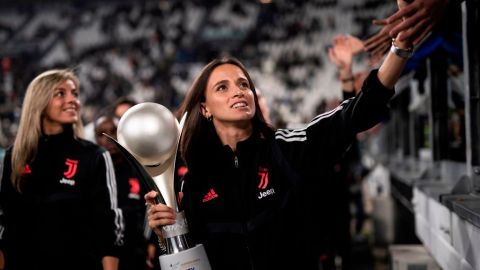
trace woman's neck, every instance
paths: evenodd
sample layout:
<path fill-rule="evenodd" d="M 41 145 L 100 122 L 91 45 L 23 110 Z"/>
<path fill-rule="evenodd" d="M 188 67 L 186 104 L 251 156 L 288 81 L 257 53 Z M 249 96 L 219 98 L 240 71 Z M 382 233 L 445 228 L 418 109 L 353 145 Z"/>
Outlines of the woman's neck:
<path fill-rule="evenodd" d="M 251 123 L 250 123 L 245 126 L 241 126 L 233 125 L 229 126 L 221 125 L 215 125 L 215 130 L 221 141 L 223 145 L 229 145 L 231 149 L 235 152 L 238 142 L 243 141 L 250 137 L 253 131 Z"/>
<path fill-rule="evenodd" d="M 62 133 L 64 131 L 64 127 L 61 125 L 57 125 L 59 126 L 44 126 L 43 129 L 43 134 L 46 135 L 54 135 Z"/>

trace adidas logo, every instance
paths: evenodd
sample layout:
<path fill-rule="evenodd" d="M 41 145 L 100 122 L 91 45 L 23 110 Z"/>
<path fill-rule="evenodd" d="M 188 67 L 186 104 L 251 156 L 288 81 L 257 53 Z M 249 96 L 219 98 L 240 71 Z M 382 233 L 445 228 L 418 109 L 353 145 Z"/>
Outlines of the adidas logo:
<path fill-rule="evenodd" d="M 202 201 L 204 203 L 214 199 L 218 197 L 218 193 L 217 195 L 213 188 L 212 187 L 209 192 L 205 195 Z"/>

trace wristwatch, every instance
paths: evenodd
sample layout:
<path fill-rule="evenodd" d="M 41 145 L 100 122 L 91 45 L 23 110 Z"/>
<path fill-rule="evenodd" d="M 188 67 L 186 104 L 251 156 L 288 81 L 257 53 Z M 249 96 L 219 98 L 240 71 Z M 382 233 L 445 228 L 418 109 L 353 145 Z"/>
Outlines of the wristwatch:
<path fill-rule="evenodd" d="M 407 59 L 411 57 L 413 53 L 413 47 L 408 47 L 410 48 L 404 49 L 400 48 L 395 45 L 395 40 L 396 39 L 392 38 L 392 44 L 390 50 L 393 53 L 402 58 Z"/>

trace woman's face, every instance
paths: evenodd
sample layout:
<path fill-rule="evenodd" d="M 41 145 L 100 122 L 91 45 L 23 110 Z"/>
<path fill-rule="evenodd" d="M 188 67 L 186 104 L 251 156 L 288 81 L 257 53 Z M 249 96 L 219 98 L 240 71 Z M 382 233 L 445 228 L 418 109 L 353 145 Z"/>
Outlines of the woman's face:
<path fill-rule="evenodd" d="M 78 90 L 75 84 L 72 80 L 69 79 L 57 85 L 53 91 L 53 95 L 46 108 L 42 121 L 42 126 L 45 134 L 56 134 L 63 131 L 63 125 L 76 123 L 79 120 L 80 102 L 78 98 Z"/>
<path fill-rule="evenodd" d="M 213 116 L 213 120 L 217 124 L 239 123 L 244 122 L 249 123 L 255 113 L 255 105 L 253 92 L 247 78 L 241 69 L 235 65 L 231 64 L 223 64 L 214 69 L 209 78 L 205 92 L 205 102 L 202 103 L 202 112 L 205 117 Z"/>

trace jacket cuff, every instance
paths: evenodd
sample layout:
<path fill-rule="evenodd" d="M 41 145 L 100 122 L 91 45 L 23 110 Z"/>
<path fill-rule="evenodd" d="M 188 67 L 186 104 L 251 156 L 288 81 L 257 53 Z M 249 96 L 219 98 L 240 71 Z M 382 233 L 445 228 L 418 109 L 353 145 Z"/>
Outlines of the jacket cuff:
<path fill-rule="evenodd" d="M 370 72 L 368 76 L 365 80 L 362 87 L 362 92 L 375 95 L 378 99 L 385 101 L 389 101 L 393 96 L 395 92 L 394 88 L 390 89 L 385 87 L 379 80 L 377 75 L 378 73 L 378 69 L 375 69 Z"/>
<path fill-rule="evenodd" d="M 117 257 L 117 258 L 120 256 L 123 246 L 114 246 L 112 247 L 104 248 L 101 250 L 100 251 L 100 257 L 110 256 Z"/>

